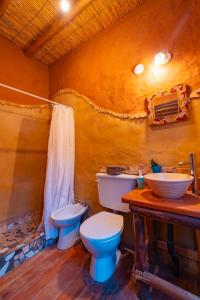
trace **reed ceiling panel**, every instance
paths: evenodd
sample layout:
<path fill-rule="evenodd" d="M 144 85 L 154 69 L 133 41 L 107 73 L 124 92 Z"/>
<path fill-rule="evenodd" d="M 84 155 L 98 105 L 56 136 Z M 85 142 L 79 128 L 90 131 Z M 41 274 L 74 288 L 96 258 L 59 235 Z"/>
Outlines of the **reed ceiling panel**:
<path fill-rule="evenodd" d="M 141 4 L 144 0 L 92 0 L 70 23 L 66 24 L 65 28 L 60 31 L 50 39 L 50 40 L 37 50 L 34 56 L 47 64 L 51 64 L 68 52 L 72 49 L 78 46 L 89 39 L 93 36 L 107 28 L 129 14 Z M 21 48 L 26 50 L 39 37 L 46 32 L 47 29 L 63 16 L 60 10 L 60 0 L 10 0 L 3 15 L 0 16 L 0 33 L 2 34 L 11 40 Z M 74 0 L 74 6 L 75 2 L 80 0 Z"/>

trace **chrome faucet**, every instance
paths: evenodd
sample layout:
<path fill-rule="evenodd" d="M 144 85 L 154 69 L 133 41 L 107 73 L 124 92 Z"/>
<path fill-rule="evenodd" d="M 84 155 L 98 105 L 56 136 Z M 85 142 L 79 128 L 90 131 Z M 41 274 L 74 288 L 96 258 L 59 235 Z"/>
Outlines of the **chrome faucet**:
<path fill-rule="evenodd" d="M 181 161 L 177 164 L 180 166 L 187 165 L 187 163 L 190 167 L 190 173 L 194 178 L 192 185 L 192 192 L 195 194 L 199 195 L 198 179 L 197 166 L 196 161 L 196 157 L 195 153 L 191 153 L 190 155 L 189 153 L 189 160 L 187 161 Z"/>

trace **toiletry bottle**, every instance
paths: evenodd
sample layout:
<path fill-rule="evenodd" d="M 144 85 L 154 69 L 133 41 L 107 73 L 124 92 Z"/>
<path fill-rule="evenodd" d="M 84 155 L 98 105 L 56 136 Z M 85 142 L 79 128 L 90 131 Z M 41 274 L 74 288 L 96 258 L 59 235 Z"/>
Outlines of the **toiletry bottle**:
<path fill-rule="evenodd" d="M 142 170 L 139 170 L 139 175 L 137 179 L 138 190 L 139 189 L 144 189 L 144 178 L 142 174 Z"/>

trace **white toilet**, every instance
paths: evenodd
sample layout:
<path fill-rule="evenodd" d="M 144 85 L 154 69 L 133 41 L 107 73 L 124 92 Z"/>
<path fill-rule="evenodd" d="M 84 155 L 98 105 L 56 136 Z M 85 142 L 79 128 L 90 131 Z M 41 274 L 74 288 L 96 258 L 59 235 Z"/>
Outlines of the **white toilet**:
<path fill-rule="evenodd" d="M 79 227 L 80 229 L 80 221 L 82 216 L 87 210 L 87 206 L 77 203 L 75 204 L 68 205 L 62 208 L 55 211 L 51 214 L 51 218 L 55 226 L 59 227 L 60 228 L 59 233 L 59 237 L 57 246 L 60 250 L 64 250 L 70 248 L 80 240 Z"/>
<path fill-rule="evenodd" d="M 123 228 L 123 216 L 113 213 L 103 211 L 94 215 L 83 222 L 80 228 L 80 233 L 83 244 L 92 255 L 90 269 L 90 274 L 93 279 L 98 282 L 103 282 L 110 278 L 115 270 L 120 256 L 120 252 L 117 248 L 121 239 Z M 121 202 L 122 195 L 135 188 L 137 176 L 124 174 L 113 176 L 103 173 L 97 173 L 96 175 L 98 187 L 99 202 L 104 207 L 112 209 L 114 211 L 125 212 L 129 212 L 129 205 Z"/>

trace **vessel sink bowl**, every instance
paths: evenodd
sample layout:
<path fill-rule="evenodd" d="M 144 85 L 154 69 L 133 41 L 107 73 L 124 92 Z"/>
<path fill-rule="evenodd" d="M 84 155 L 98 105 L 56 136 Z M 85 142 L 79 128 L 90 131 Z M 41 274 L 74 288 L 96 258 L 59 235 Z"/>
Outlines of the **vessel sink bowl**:
<path fill-rule="evenodd" d="M 147 184 L 157 196 L 164 198 L 168 198 L 173 199 L 181 198 L 185 193 L 187 191 L 193 180 L 193 176 L 187 174 L 175 173 L 151 173 L 143 176 Z"/>

